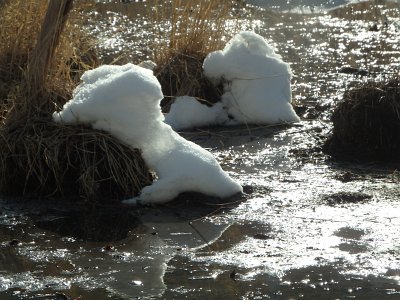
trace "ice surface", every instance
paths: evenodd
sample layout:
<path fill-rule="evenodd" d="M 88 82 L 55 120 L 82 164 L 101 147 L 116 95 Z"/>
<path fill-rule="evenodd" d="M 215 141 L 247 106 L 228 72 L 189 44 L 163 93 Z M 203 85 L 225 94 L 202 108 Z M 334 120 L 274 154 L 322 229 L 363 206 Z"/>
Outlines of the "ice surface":
<path fill-rule="evenodd" d="M 242 187 L 227 174 L 222 169 L 211 153 L 197 145 L 182 138 L 168 125 L 164 123 L 164 117 L 160 108 L 160 102 L 163 96 L 159 82 L 150 70 L 130 64 L 122 66 L 102 66 L 94 70 L 86 72 L 82 77 L 82 82 L 75 90 L 72 99 L 65 104 L 61 112 L 54 112 L 53 119 L 57 122 L 63 122 L 69 124 L 83 123 L 91 125 L 93 128 L 107 131 L 132 147 L 141 149 L 143 158 L 149 167 L 156 172 L 158 179 L 151 185 L 144 188 L 138 198 L 127 200 L 126 203 L 158 203 L 166 202 L 186 191 L 198 192 L 213 196 L 225 198 L 242 191 Z"/>
<path fill-rule="evenodd" d="M 200 127 L 216 125 L 222 125 L 228 121 L 228 115 L 221 102 L 217 103 L 210 107 L 201 103 L 192 97 L 187 96 L 177 97 L 172 105 L 169 113 L 165 117 L 165 123 L 169 124 L 174 130 L 182 130 L 184 129 Z"/>
<path fill-rule="evenodd" d="M 282 61 L 281 57 L 268 44 L 265 39 L 253 32 L 241 32 L 234 37 L 226 46 L 223 50 L 212 52 L 206 58 L 203 65 L 205 75 L 215 83 L 219 83 L 222 79 L 226 82 L 224 85 L 225 92 L 222 97 L 222 101 L 227 110 L 228 114 L 240 123 L 259 124 L 271 124 L 300 121 L 298 117 L 294 111 L 291 102 L 291 86 L 290 82 L 291 74 L 290 68 L 288 64 Z"/>

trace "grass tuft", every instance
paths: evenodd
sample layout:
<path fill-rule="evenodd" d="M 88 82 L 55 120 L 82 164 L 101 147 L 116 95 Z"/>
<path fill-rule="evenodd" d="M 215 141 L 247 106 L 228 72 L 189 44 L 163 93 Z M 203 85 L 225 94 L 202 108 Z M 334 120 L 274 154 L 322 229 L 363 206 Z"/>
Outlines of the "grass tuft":
<path fill-rule="evenodd" d="M 154 60 L 157 65 L 155 73 L 161 84 L 163 91 L 166 96 L 162 103 L 163 112 L 168 112 L 174 97 L 186 95 L 194 97 L 207 103 L 214 103 L 218 101 L 222 91 L 214 86 L 202 73 L 202 64 L 207 54 L 213 51 L 222 49 L 233 34 L 239 30 L 239 23 L 232 13 L 237 10 L 238 4 L 231 1 L 218 0 L 214 1 L 201 0 L 189 1 L 173 0 L 168 4 L 157 6 L 158 10 L 153 11 L 153 23 L 160 26 L 155 29 L 160 41 L 166 41 L 156 47 L 158 51 L 154 51 Z M 169 25 L 167 37 L 165 33 L 165 24 Z"/>
<path fill-rule="evenodd" d="M 40 118 L 31 121 L 24 127 L 9 128 L 7 133 L 3 129 L 0 136 L 0 186 L 3 193 L 14 196 L 35 197 L 61 197 L 74 198 L 102 202 L 116 201 L 139 193 L 143 186 L 151 184 L 152 178 L 138 150 L 132 149 L 107 133 L 93 130 L 82 126 L 68 126 Z"/>
<path fill-rule="evenodd" d="M 324 147 L 325 151 L 335 157 L 342 158 L 348 158 L 362 160 L 376 160 L 380 161 L 391 160 L 399 161 L 400 145 L 400 79 L 396 78 L 387 82 L 369 83 L 359 88 L 355 88 L 347 91 L 333 114 L 332 119 L 334 127 L 332 136 L 329 138 Z"/>
<path fill-rule="evenodd" d="M 0 193 L 4 195 L 31 197 L 71 197 L 78 200 L 89 200 L 93 202 L 119 200 L 124 197 L 129 197 L 138 193 L 142 187 L 151 183 L 152 179 L 139 151 L 130 148 L 109 134 L 80 126 L 68 126 L 54 123 L 51 118 L 53 112 L 71 98 L 71 94 L 83 72 L 98 65 L 93 43 L 82 30 L 82 16 L 78 14 L 79 8 L 72 11 L 61 35 L 57 39 L 58 43 L 53 43 L 49 50 L 54 52 L 49 60 L 42 84 L 31 84 L 35 79 L 35 68 L 42 68 L 41 63 L 35 65 L 38 54 L 35 42 L 40 37 L 46 39 L 46 32 L 41 31 L 41 25 L 45 17 L 48 1 L 36 0 L 20 0 L 3 2 L 0 14 Z"/>

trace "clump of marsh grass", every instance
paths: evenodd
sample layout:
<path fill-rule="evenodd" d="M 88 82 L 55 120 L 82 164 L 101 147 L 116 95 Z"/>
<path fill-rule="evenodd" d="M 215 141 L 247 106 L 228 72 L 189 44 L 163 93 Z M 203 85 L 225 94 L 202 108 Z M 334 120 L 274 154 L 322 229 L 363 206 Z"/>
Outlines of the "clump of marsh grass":
<path fill-rule="evenodd" d="M 73 88 L 78 84 L 78 79 L 85 70 L 95 67 L 98 63 L 92 46 L 78 24 L 81 19 L 76 9 L 69 14 L 70 22 L 65 19 L 71 7 L 65 7 L 54 15 L 45 14 L 48 6 L 55 5 L 55 1 L 21 0 L 5 2 L 0 13 L 0 177 L 0 193 L 17 196 L 66 196 L 97 201 L 104 199 L 109 201 L 137 194 L 145 185 L 150 184 L 152 179 L 139 151 L 130 148 L 106 133 L 79 126 L 67 126 L 52 122 L 51 113 L 70 99 Z M 59 18 L 55 20 L 63 31 L 51 26 L 40 26 L 55 16 Z"/>
<path fill-rule="evenodd" d="M 154 60 L 157 65 L 155 73 L 161 84 L 164 94 L 168 96 L 162 102 L 163 111 L 168 111 L 170 106 L 173 101 L 173 97 L 187 95 L 195 97 L 202 101 L 213 103 L 219 100 L 221 93 L 220 89 L 214 87 L 202 73 L 202 64 L 207 54 L 223 48 L 226 42 L 239 28 L 238 22 L 232 15 L 236 4 L 231 1 L 218 0 L 214 1 L 200 0 L 190 1 L 172 0 L 169 4 L 157 5 L 153 13 L 154 24 L 160 24 L 155 33 L 164 44 L 156 46 L 158 50 L 154 52 Z M 166 34 L 165 28 L 166 24 L 170 26 Z"/>
<path fill-rule="evenodd" d="M 7 134 L 3 129 L 0 136 L 0 185 L 2 193 L 28 197 L 66 197 L 108 203 L 137 194 L 145 185 L 149 185 L 152 180 L 151 176 L 138 150 L 132 149 L 107 133 L 80 126 L 66 126 L 44 119 L 31 120 L 26 126 L 18 126 L 14 128 L 8 128 Z"/>
<path fill-rule="evenodd" d="M 343 98 L 332 115 L 333 127 L 333 134 L 327 141 L 324 146 L 324 150 L 334 157 L 364 160 L 392 160 L 399 161 L 400 145 L 400 79 L 396 78 L 386 82 L 368 83 L 363 86 L 346 91 Z"/>
<path fill-rule="evenodd" d="M 162 112 L 168 112 L 172 103 L 176 97 L 186 95 L 196 97 L 196 99 L 204 104 L 210 105 L 218 101 L 223 93 L 222 86 L 216 88 L 204 75 L 202 65 L 206 55 L 200 55 L 194 56 L 182 53 L 171 54 L 171 56 L 161 68 L 156 70 L 156 75 L 160 82 L 165 96 L 161 103 Z"/>

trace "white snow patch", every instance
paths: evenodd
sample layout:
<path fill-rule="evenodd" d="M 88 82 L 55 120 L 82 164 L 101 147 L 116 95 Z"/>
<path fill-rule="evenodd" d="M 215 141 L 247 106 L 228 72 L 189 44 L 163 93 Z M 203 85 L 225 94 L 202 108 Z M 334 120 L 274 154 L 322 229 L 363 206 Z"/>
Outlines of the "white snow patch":
<path fill-rule="evenodd" d="M 225 92 L 222 97 L 222 101 L 227 110 L 228 114 L 240 123 L 259 124 L 269 124 L 297 122 L 299 118 L 294 111 L 291 102 L 291 86 L 290 82 L 291 74 L 290 68 L 288 64 L 282 61 L 281 56 L 275 53 L 274 49 L 268 45 L 264 38 L 253 32 L 241 32 L 234 37 L 226 46 L 223 50 L 216 51 L 209 54 L 206 58 L 203 65 L 205 75 L 215 83 L 219 83 L 222 80 L 227 81 L 224 85 Z"/>
<path fill-rule="evenodd" d="M 170 112 L 165 117 L 165 123 L 169 124 L 174 130 L 180 130 L 199 127 L 218 125 L 223 124 L 228 121 L 228 115 L 221 102 L 217 103 L 210 107 L 202 104 L 193 97 L 183 96 L 175 99 L 175 100 L 170 109 Z"/>
<path fill-rule="evenodd" d="M 171 200 L 183 192 L 188 191 L 200 192 L 208 195 L 225 198 L 242 191 L 242 187 L 227 174 L 222 169 L 211 153 L 197 145 L 182 138 L 168 125 L 164 123 L 164 117 L 160 108 L 160 102 L 163 96 L 159 82 L 150 70 L 130 64 L 122 66 L 102 66 L 94 70 L 88 71 L 82 76 L 82 82 L 75 90 L 72 99 L 64 105 L 63 110 L 53 114 L 54 121 L 70 124 L 82 123 L 89 124 L 94 128 L 108 131 L 119 139 L 132 147 L 141 149 L 143 158 L 149 167 L 156 172 L 158 179 L 151 185 L 144 188 L 139 197 L 124 201 L 128 203 L 161 203 Z"/>

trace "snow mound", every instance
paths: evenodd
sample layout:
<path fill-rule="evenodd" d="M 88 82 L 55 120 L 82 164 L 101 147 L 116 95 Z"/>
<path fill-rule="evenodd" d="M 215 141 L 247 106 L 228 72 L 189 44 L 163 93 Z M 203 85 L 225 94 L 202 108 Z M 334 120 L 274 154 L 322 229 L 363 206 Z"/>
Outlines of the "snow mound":
<path fill-rule="evenodd" d="M 94 70 L 88 71 L 82 76 L 82 82 L 75 90 L 72 99 L 65 104 L 61 112 L 54 112 L 53 117 L 54 121 L 70 124 L 85 123 L 96 129 L 106 130 L 132 147 L 141 149 L 143 158 L 149 167 L 156 172 L 158 179 L 151 185 L 143 188 L 139 197 L 124 201 L 128 203 L 161 203 L 171 200 L 183 192 L 192 191 L 223 198 L 242 192 L 242 187 L 227 174 L 222 169 L 211 153 L 197 145 L 182 138 L 168 125 L 164 123 L 164 117 L 161 111 L 160 102 L 163 96 L 159 82 L 150 70 L 130 64 L 122 66 L 102 66 Z"/>
<path fill-rule="evenodd" d="M 199 127 L 218 125 L 223 124 L 228 121 L 228 115 L 221 102 L 217 103 L 210 107 L 202 104 L 193 97 L 185 96 L 176 98 L 171 107 L 170 111 L 165 117 L 165 123 L 169 124 L 174 130 L 180 130 Z"/>
<path fill-rule="evenodd" d="M 228 114 L 240 123 L 261 124 L 272 124 L 288 122 L 295 122 L 300 121 L 291 104 L 291 86 L 290 82 L 291 74 L 290 68 L 288 64 L 282 61 L 281 57 L 275 53 L 273 48 L 268 45 L 264 38 L 253 32 L 241 32 L 234 37 L 226 46 L 223 50 L 212 52 L 206 58 L 203 64 L 205 75 L 216 84 L 223 79 L 228 82 L 224 84 L 224 93 L 222 97 L 222 101 L 227 110 Z"/>
<path fill-rule="evenodd" d="M 82 83 L 74 90 L 73 99 L 65 104 L 62 111 L 53 113 L 53 120 L 70 124 L 79 123 L 83 123 L 90 124 L 93 128 L 108 131 L 112 133 L 118 138 L 125 141 L 126 136 L 126 132 L 129 127 L 133 117 L 132 111 L 139 105 L 133 102 L 132 99 L 140 101 L 141 110 L 149 111 L 146 116 L 138 114 L 134 117 L 137 124 L 146 124 L 148 118 L 163 121 L 163 115 L 157 112 L 159 100 L 163 95 L 161 91 L 154 88 L 160 85 L 151 71 L 131 64 L 121 66 L 105 65 L 93 70 L 85 72 L 82 77 Z M 139 127 L 130 132 L 134 141 L 139 138 L 138 144 L 143 139 L 147 129 L 143 127 Z"/>

